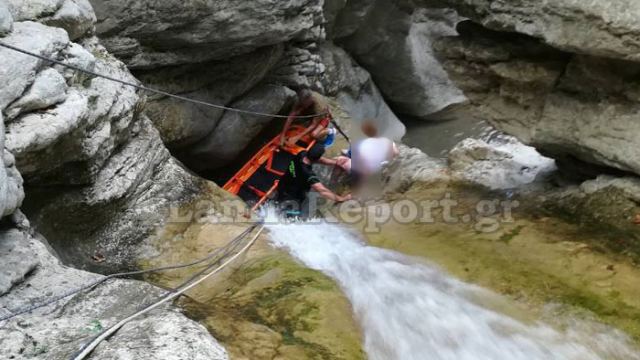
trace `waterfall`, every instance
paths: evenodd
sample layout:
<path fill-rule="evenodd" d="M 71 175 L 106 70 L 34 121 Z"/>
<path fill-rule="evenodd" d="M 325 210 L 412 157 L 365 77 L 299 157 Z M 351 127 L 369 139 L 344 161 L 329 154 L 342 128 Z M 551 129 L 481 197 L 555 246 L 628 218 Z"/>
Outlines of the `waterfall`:
<path fill-rule="evenodd" d="M 392 251 L 370 246 L 360 240 L 359 235 L 338 225 L 321 223 L 309 224 L 287 224 L 272 222 L 268 227 L 272 243 L 277 247 L 285 249 L 307 266 L 325 273 L 338 283 L 350 301 L 364 336 L 364 347 L 371 360 L 449 359 L 458 360 L 507 359 L 511 360 L 556 359 L 584 360 L 591 359 L 640 359 L 624 335 L 619 331 L 603 326 L 604 331 L 588 332 L 578 325 L 562 331 L 540 322 L 526 323 L 483 305 L 482 299 L 503 298 L 487 290 L 456 280 L 434 265 Z"/>

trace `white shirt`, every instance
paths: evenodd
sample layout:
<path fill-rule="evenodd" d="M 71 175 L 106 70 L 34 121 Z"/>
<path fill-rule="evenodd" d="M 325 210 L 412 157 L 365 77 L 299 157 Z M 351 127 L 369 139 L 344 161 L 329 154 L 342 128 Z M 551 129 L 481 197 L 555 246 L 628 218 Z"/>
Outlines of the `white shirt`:
<path fill-rule="evenodd" d="M 353 170 L 362 174 L 372 174 L 380 171 L 383 165 L 387 162 L 393 160 L 394 148 L 394 142 L 386 138 L 367 138 L 356 143 L 352 149 L 352 154 Z"/>

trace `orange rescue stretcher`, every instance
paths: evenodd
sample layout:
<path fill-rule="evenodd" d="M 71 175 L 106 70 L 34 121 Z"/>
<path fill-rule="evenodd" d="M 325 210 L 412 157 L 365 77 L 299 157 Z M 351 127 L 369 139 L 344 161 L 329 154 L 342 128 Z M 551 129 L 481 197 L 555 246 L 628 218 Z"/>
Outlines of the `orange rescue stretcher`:
<path fill-rule="evenodd" d="M 223 187 L 223 189 L 238 196 L 251 205 L 253 212 L 266 202 L 277 189 L 280 180 L 287 170 L 290 163 L 299 152 L 309 150 L 317 141 L 309 134 L 300 139 L 294 146 L 287 145 L 280 147 L 281 134 L 278 134 L 255 154 Z M 292 125 L 287 132 L 286 137 L 290 138 L 298 135 L 305 131 L 305 127 L 298 125 Z M 330 115 L 320 122 L 320 126 L 327 127 L 330 122 Z"/>

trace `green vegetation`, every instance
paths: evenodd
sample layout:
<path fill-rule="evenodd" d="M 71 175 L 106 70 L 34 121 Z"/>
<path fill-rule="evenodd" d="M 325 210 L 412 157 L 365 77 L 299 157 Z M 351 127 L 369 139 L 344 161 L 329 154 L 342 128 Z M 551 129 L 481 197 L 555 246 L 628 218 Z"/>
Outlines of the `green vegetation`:
<path fill-rule="evenodd" d="M 295 261 L 287 253 L 272 248 L 263 238 L 256 243 L 246 255 L 244 261 L 236 263 L 236 268 L 227 270 L 193 290 L 179 302 L 187 315 L 205 325 L 215 338 L 223 344 L 233 358 L 272 359 L 364 359 L 359 329 L 352 315 L 351 306 L 338 287 L 331 279 L 319 272 L 305 267 Z M 156 245 L 162 256 L 143 263 L 143 267 L 151 267 L 189 261 L 201 257 L 223 244 L 243 230 L 244 226 L 234 225 L 195 224 L 176 224 L 166 227 L 158 238 Z M 164 286 L 174 286 L 197 269 L 187 269 L 148 277 L 152 282 Z"/>
<path fill-rule="evenodd" d="M 360 346 L 360 336 L 349 314 L 343 312 L 348 309 L 349 305 L 333 282 L 319 272 L 302 267 L 282 254 L 277 254 L 251 261 L 235 271 L 226 281 L 226 291 L 203 303 L 185 303 L 186 312 L 205 323 L 215 337 L 226 345 L 233 354 L 259 359 L 261 353 L 266 349 L 259 349 L 253 344 L 239 342 L 238 332 L 254 332 L 258 329 L 272 335 L 270 344 L 264 347 L 286 358 L 300 358 L 326 360 L 337 359 L 354 359 L 365 358 Z M 343 314 L 336 314 L 336 309 Z M 229 333 L 229 328 L 235 329 Z"/>

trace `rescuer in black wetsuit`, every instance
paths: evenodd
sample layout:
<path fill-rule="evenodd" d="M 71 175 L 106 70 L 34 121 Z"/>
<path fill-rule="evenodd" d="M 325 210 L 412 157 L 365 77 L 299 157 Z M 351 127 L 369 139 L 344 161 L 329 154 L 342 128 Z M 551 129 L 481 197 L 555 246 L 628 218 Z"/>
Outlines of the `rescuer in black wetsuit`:
<path fill-rule="evenodd" d="M 336 194 L 323 185 L 318 177 L 313 170 L 312 165 L 316 163 L 332 166 L 336 166 L 336 160 L 325 158 L 323 157 L 325 150 L 322 144 L 317 144 L 307 151 L 300 152 L 290 163 L 278 186 L 278 200 L 282 207 L 287 213 L 292 214 L 298 211 L 298 216 L 305 207 L 303 204 L 307 198 L 307 194 L 312 190 L 316 192 L 321 196 L 327 199 L 337 202 L 343 202 L 351 199 L 351 195 L 340 196 Z"/>

